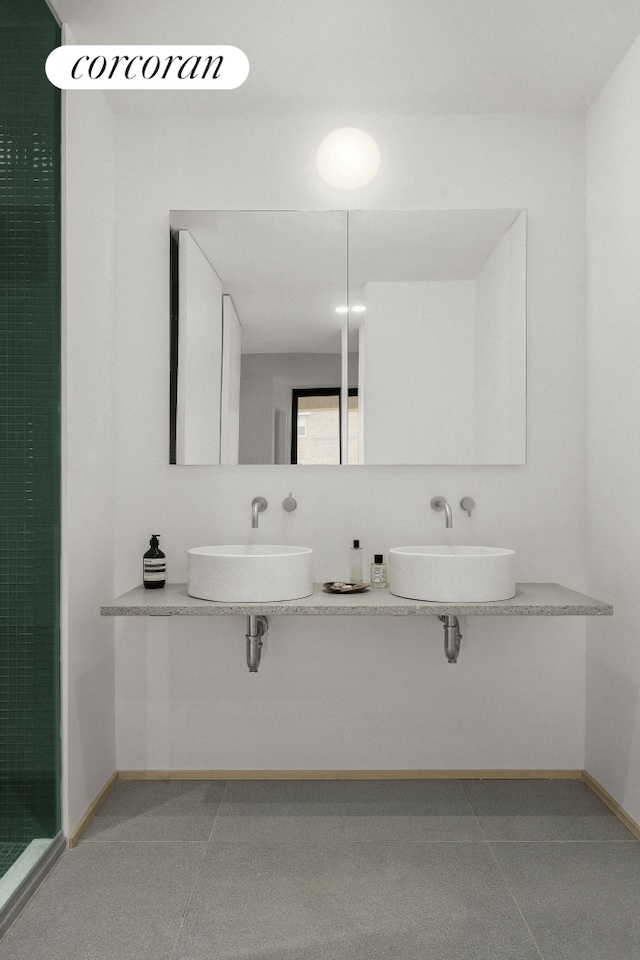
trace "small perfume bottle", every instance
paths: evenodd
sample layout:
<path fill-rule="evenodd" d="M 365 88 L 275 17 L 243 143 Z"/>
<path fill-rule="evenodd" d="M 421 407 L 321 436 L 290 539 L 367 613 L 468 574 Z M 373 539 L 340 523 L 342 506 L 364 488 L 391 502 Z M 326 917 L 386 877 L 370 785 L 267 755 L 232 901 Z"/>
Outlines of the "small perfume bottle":
<path fill-rule="evenodd" d="M 145 553 L 143 557 L 143 583 L 145 588 L 150 589 L 164 588 L 166 580 L 166 561 L 164 552 L 159 547 L 159 535 L 153 535 L 150 541 L 150 547 Z"/>
<path fill-rule="evenodd" d="M 363 552 L 359 540 L 354 540 L 353 545 L 350 551 L 350 579 L 352 583 L 363 583 L 363 567 L 362 554 Z"/>
<path fill-rule="evenodd" d="M 387 585 L 387 567 L 382 554 L 376 554 L 374 557 L 374 561 L 370 566 L 370 583 L 372 588 L 385 588 Z"/>

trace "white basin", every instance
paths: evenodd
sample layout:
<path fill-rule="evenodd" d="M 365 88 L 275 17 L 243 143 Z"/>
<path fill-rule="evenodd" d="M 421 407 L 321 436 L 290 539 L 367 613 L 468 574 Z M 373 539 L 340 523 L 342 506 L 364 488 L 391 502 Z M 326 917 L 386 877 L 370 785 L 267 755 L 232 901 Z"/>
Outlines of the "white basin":
<path fill-rule="evenodd" d="M 312 550 L 304 547 L 283 545 L 212 545 L 188 549 L 188 576 L 187 591 L 189 595 L 197 598 L 224 602 L 266 602 L 297 599 L 311 595 L 313 591 L 313 585 L 311 568 Z"/>
<path fill-rule="evenodd" d="M 392 548 L 389 553 L 389 588 L 391 593 L 405 598 L 431 601 L 456 602 L 482 602 L 508 599 L 515 596 L 515 554 L 513 550 L 493 547 L 436 545 L 432 546 L 409 546 Z"/>

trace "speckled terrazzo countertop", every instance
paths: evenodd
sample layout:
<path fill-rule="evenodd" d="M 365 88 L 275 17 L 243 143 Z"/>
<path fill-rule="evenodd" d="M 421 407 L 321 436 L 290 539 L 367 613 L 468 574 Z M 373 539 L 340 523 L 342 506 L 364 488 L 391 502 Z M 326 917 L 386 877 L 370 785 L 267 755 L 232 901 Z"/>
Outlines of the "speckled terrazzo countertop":
<path fill-rule="evenodd" d="M 313 594 L 305 598 L 289 601 L 246 603 L 226 603 L 199 599 L 188 596 L 186 583 L 170 584 L 159 590 L 149 590 L 139 586 L 100 608 L 102 616 L 202 616 L 255 614 L 272 616 L 363 615 L 389 616 L 438 615 L 475 615 L 490 616 L 513 615 L 562 616 L 607 616 L 613 613 L 612 605 L 553 583 L 517 583 L 515 597 L 507 600 L 475 603 L 450 603 L 404 599 L 391 594 L 388 589 L 372 589 L 361 594 L 339 595 L 326 592 L 321 584 L 315 584 Z"/>

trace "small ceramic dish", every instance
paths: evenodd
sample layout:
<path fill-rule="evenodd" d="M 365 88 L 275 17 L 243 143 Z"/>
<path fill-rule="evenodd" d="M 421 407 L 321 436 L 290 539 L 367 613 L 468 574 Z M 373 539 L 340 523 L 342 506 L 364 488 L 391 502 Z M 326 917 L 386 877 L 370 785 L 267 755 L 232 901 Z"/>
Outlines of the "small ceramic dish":
<path fill-rule="evenodd" d="M 337 582 L 327 582 L 323 584 L 324 587 L 327 592 L 342 594 L 359 593 L 368 590 L 370 585 L 367 583 L 360 583 L 336 581 Z"/>

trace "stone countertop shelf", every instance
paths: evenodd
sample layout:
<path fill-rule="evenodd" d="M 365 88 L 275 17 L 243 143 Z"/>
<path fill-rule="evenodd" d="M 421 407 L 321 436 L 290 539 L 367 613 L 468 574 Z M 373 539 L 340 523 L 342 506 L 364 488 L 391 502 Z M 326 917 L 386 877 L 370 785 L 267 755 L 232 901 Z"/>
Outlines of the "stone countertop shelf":
<path fill-rule="evenodd" d="M 610 616 L 614 608 L 609 604 L 554 583 L 517 583 L 515 597 L 506 600 L 485 602 L 440 602 L 405 599 L 391 594 L 388 589 L 371 589 L 365 593 L 347 595 L 329 593 L 319 584 L 315 584 L 313 594 L 305 598 L 289 601 L 245 603 L 233 603 L 202 600 L 188 596 L 186 583 L 168 584 L 163 589 L 151 590 L 139 586 L 101 607 L 101 616 L 186 616 L 247 615 L 284 616 L 353 616 L 366 615 L 385 616 L 444 615 L 503 616 L 524 615 L 547 616 Z"/>

